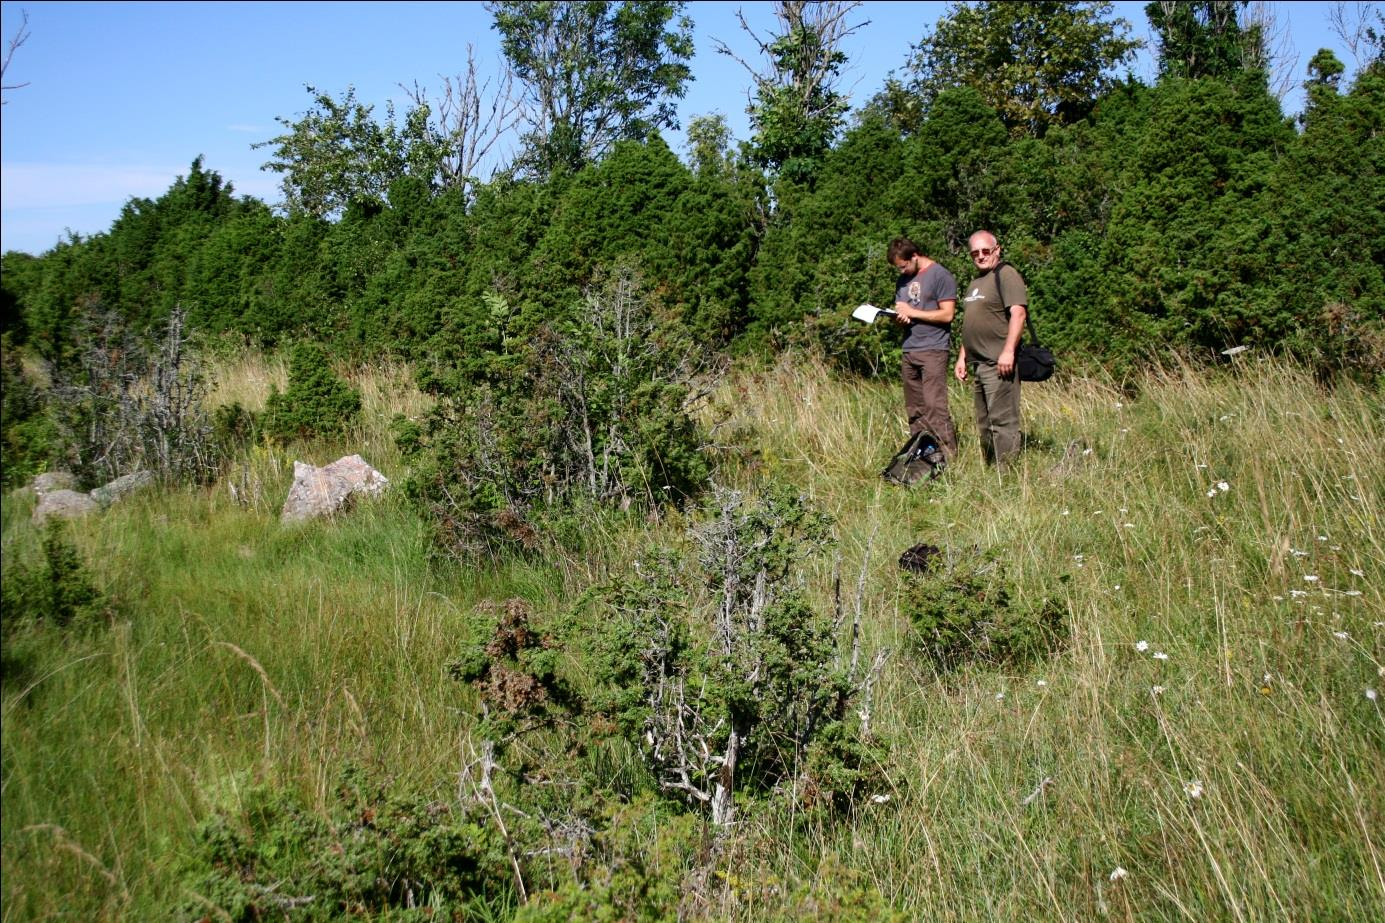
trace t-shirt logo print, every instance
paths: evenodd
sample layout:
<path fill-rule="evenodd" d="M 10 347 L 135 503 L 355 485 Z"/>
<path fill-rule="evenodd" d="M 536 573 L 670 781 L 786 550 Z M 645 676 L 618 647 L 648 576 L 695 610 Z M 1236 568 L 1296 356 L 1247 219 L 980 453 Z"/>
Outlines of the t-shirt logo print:
<path fill-rule="evenodd" d="M 917 300 L 921 292 L 921 286 L 918 280 L 914 280 L 909 285 L 907 289 L 907 293 L 910 300 Z"/>
<path fill-rule="evenodd" d="M 969 295 L 965 299 L 966 302 L 971 302 L 980 300 L 984 297 L 980 293 L 978 288 L 974 287 Z"/>

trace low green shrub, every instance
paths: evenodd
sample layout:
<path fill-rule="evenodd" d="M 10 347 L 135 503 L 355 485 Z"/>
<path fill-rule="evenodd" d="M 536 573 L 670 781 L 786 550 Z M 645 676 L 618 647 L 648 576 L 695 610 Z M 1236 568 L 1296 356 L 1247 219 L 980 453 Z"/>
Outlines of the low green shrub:
<path fill-rule="evenodd" d="M 242 452 L 257 441 L 262 428 L 262 417 L 247 409 L 237 401 L 215 407 L 212 415 L 213 441 L 227 454 Z"/>
<path fill-rule="evenodd" d="M 478 691 L 485 720 L 478 733 L 491 740 L 505 742 L 528 729 L 553 726 L 581 711 L 580 699 L 557 671 L 561 651 L 554 640 L 530 625 L 531 609 L 523 599 L 511 599 L 501 606 L 498 614 L 477 634 L 486 639 L 469 646 L 448 664 L 448 672 L 454 679 L 471 684 Z"/>
<path fill-rule="evenodd" d="M 12 554 L 6 553 L 0 584 L 3 589 L 3 620 L 7 637 L 13 625 L 43 623 L 62 627 L 92 623 L 107 611 L 108 602 L 95 585 L 78 550 L 66 535 L 66 523 L 53 518 L 46 523 L 41 542 L 41 559 L 36 566 L 21 560 L 11 560 Z"/>
<path fill-rule="evenodd" d="M 830 518 L 784 488 L 771 488 L 753 496 L 719 488 L 708 501 L 688 549 L 656 549 L 636 563 L 635 572 L 612 581 L 592 594 L 598 612 L 586 622 L 596 627 L 591 642 L 595 688 L 588 700 L 593 710 L 609 717 L 639 749 L 662 790 L 727 827 L 734 819 L 734 798 L 782 794 L 810 808 L 847 808 L 876 781 L 880 747 L 869 731 L 869 689 L 882 663 L 843 648 L 846 635 L 859 640 L 859 624 L 848 631 L 840 602 L 834 611 L 821 611 L 807 587 L 807 563 L 832 542 Z"/>
<path fill-rule="evenodd" d="M 576 312 L 534 318 L 494 293 L 485 298 L 492 336 L 484 341 L 450 345 L 455 358 L 451 367 L 421 369 L 421 382 L 439 401 L 421 426 L 401 426 L 396 433 L 415 470 L 404 489 L 433 526 L 436 546 L 445 556 L 468 561 L 488 555 L 533 551 L 562 534 L 581 535 L 566 517 L 572 512 L 645 510 L 686 500 L 701 491 L 709 473 L 701 449 L 704 439 L 690 411 L 696 365 L 691 344 L 671 326 L 656 322 L 652 300 L 636 268 L 623 264 L 600 277 Z"/>
<path fill-rule="evenodd" d="M 932 561 L 922 572 L 912 572 L 903 577 L 903 609 L 913 628 L 915 645 L 941 670 L 950 670 L 971 662 L 998 665 L 1015 665 L 1033 661 L 1054 652 L 1066 641 L 1067 631 L 1062 610 L 1048 598 L 1029 605 L 1016 603 L 1016 587 L 1007 577 L 1002 550 L 993 549 L 973 555 L 952 552 Z"/>
<path fill-rule="evenodd" d="M 687 897 L 687 879 L 696 866 L 703 843 L 698 821 L 691 814 L 665 818 L 646 797 L 630 803 L 611 802 L 598 820 L 599 827 L 580 856 L 573 857 L 569 879 L 556 887 L 534 894 L 515 916 L 516 923 L 567 923 L 574 920 L 637 921 L 641 923 L 683 918 L 680 909 Z"/>
<path fill-rule="evenodd" d="M 263 418 L 264 432 L 272 439 L 281 442 L 342 434 L 357 419 L 361 408 L 361 395 L 332 371 L 327 353 L 321 345 L 311 341 L 305 341 L 294 346 L 290 356 L 288 385 L 283 393 L 272 387 Z"/>
<path fill-rule="evenodd" d="M 504 844 L 477 807 L 416 792 L 390 795 L 384 784 L 348 766 L 324 813 L 317 813 L 292 794 L 265 786 L 248 789 L 237 808 L 216 810 L 196 830 L 194 850 L 184 869 L 185 892 L 191 895 L 176 910 L 176 919 L 229 919 L 237 923 L 270 919 L 321 921 L 354 917 L 411 920 L 470 918 L 474 913 L 491 914 L 515 901 Z"/>

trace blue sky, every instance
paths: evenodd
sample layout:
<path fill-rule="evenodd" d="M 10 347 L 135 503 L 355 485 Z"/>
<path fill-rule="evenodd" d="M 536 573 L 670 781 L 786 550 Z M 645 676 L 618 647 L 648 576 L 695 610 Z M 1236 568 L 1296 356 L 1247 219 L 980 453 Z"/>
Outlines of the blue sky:
<path fill-rule="evenodd" d="M 0 250 L 46 251 L 71 231 L 85 236 L 106 230 L 130 196 L 160 196 L 199 154 L 240 193 L 278 202 L 277 175 L 259 170 L 270 152 L 250 147 L 279 133 L 275 116 L 297 117 L 310 105 L 305 83 L 337 96 L 351 85 L 383 117 L 386 100 L 406 108 L 400 83 L 441 89 L 442 76 L 459 74 L 472 44 L 481 74 L 496 72 L 500 56 L 490 18 L 481 3 L 131 2 L 4 2 L 0 34 L 7 44 L 28 11 L 30 39 L 15 53 L 4 83 L 28 85 L 6 92 L 0 146 Z M 697 39 L 692 82 L 679 108 L 683 125 L 694 115 L 723 112 L 737 138 L 748 137 L 745 106 L 750 77 L 740 63 L 713 51 L 718 38 L 756 65 L 754 44 L 736 22 L 738 8 L 761 36 L 769 35 L 774 23 L 771 3 L 703 1 L 688 4 Z M 852 18 L 865 24 L 844 45 L 851 61 L 844 84 L 856 106 L 869 98 L 947 8 L 944 2 L 865 2 Z M 1286 113 L 1299 110 L 1304 66 L 1318 47 L 1334 47 L 1350 69 L 1353 63 L 1327 25 L 1329 3 L 1269 3 L 1292 44 L 1294 90 L 1283 99 Z M 1142 1 L 1115 4 L 1138 38 L 1149 36 Z M 1151 81 L 1154 69 L 1146 51 L 1132 68 L 1138 77 Z M 682 132 L 670 132 L 666 139 L 682 154 Z"/>

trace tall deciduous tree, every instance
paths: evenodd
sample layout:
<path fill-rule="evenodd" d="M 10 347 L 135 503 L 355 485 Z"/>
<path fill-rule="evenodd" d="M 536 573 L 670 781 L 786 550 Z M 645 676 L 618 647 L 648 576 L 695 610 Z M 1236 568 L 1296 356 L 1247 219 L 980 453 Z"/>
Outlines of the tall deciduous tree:
<path fill-rule="evenodd" d="M 754 39 L 762 56 L 768 59 L 767 67 L 757 70 L 738 58 L 754 76 L 755 96 L 748 109 L 754 134 L 751 149 L 757 164 L 796 182 L 811 182 L 823 155 L 829 150 L 843 124 L 849 103 L 837 87 L 847 58 L 840 43 L 860 26 L 848 22 L 848 15 L 861 5 L 856 2 L 813 2 L 809 0 L 778 0 L 774 8 L 780 31 L 766 40 L 756 35 L 741 15 L 741 27 Z M 719 43 L 718 52 L 736 57 L 725 43 Z"/>
<path fill-rule="evenodd" d="M 734 161 L 731 152 L 731 132 L 723 112 L 696 116 L 690 120 L 686 132 L 687 141 L 686 148 L 689 155 L 690 167 L 697 175 L 720 175 L 732 169 Z"/>
<path fill-rule="evenodd" d="M 445 152 L 428 126 L 430 112 L 425 105 L 409 110 L 402 125 L 396 124 L 393 106 L 389 104 L 384 124 L 372 117 L 373 107 L 358 102 L 351 86 L 339 100 L 308 85 L 307 90 L 314 97 L 314 106 L 295 122 L 281 116 L 276 119 L 288 132 L 253 147 L 274 147 L 274 156 L 261 169 L 283 174 L 282 186 L 288 211 L 323 217 L 342 213 L 352 202 L 375 207 L 385 202 L 390 185 L 403 175 L 413 175 L 432 181 Z"/>
<path fill-rule="evenodd" d="M 1123 19 L 1109 19 L 1113 4 L 1103 1 L 1045 0 L 1041 2 L 1005 2 L 955 3 L 915 48 L 917 54 L 909 67 L 914 79 L 910 89 L 919 94 L 925 108 L 944 89 L 966 85 L 976 90 L 987 104 L 999 112 L 1013 135 L 1041 136 L 1050 125 L 1071 123 L 1089 114 L 1097 99 L 1112 85 L 1116 68 L 1128 61 L 1140 42 L 1126 37 L 1130 25 Z"/>
<path fill-rule="evenodd" d="M 1160 76 L 1195 79 L 1231 77 L 1246 71 L 1266 71 L 1269 64 L 1262 24 L 1250 21 L 1243 14 L 1248 6 L 1248 0 L 1152 0 L 1145 9 L 1156 38 Z"/>
<path fill-rule="evenodd" d="M 692 72 L 686 62 L 694 55 L 691 20 L 680 15 L 685 3 L 660 0 L 613 2 L 590 0 L 579 2 L 501 0 L 487 4 L 502 38 L 502 49 L 523 89 L 527 150 L 519 166 L 540 176 L 577 169 L 602 157 L 618 139 L 643 140 L 662 127 L 677 127 L 675 100 L 682 97 Z"/>

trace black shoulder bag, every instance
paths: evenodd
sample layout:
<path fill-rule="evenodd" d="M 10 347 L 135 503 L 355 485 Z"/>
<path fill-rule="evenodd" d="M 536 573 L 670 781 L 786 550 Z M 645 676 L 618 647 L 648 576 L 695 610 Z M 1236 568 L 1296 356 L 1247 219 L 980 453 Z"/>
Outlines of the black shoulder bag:
<path fill-rule="evenodd" d="M 1049 349 L 1041 345 L 1032 322 L 1032 312 L 1026 304 L 1026 326 L 1032 343 L 1027 345 L 1021 340 L 1016 350 L 1015 364 L 1019 380 L 1034 382 L 1044 381 L 1051 377 L 1056 367 L 1056 360 Z M 997 291 L 1002 302 L 1002 306 L 1008 313 L 1009 305 L 1003 294 L 1001 279 L 1001 269 L 1007 264 L 1002 261 L 995 267 Z"/>

